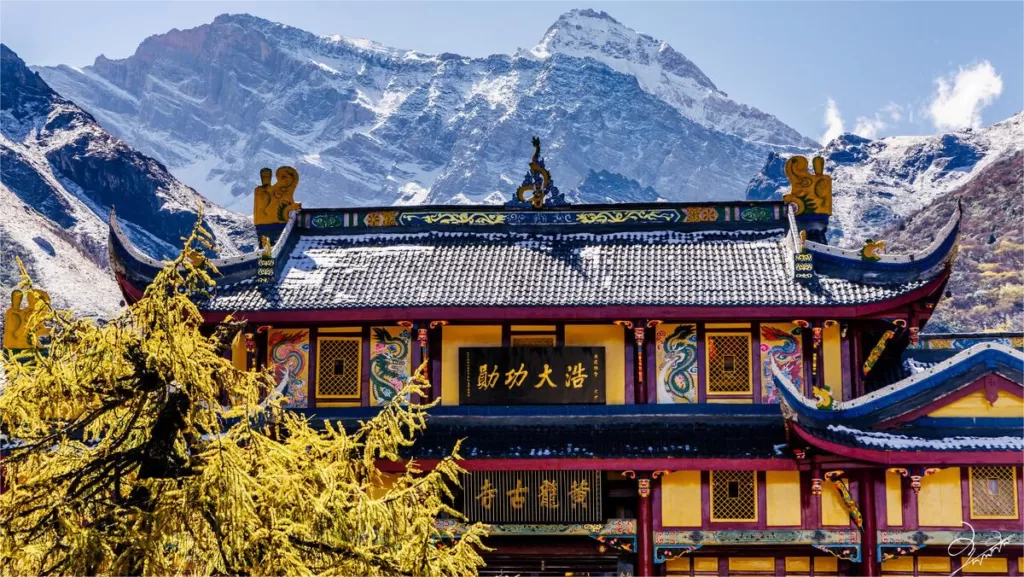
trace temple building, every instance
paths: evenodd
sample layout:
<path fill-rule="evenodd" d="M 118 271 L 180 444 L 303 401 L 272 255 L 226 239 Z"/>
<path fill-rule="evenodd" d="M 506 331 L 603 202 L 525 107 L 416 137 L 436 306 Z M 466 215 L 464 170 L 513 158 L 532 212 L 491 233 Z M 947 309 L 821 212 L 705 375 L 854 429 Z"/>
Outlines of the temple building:
<path fill-rule="evenodd" d="M 1021 335 L 921 335 L 945 289 L 957 248 L 959 210 L 924 252 L 888 255 L 879 241 L 855 251 L 828 245 L 826 238 L 832 206 L 831 183 L 819 159 L 792 158 L 785 168 L 794 188 L 782 201 L 582 205 L 556 190 L 536 142 L 526 181 L 505 206 L 432 206 L 302 209 L 300 177 L 294 169 L 265 170 L 253 206 L 264 248 L 257 254 L 218 261 L 218 287 L 198 304 L 211 325 L 230 315 L 248 322 L 231 353 L 238 367 L 270 367 L 285 386 L 290 407 L 319 419 L 361 420 L 401 392 L 409 373 L 424 364 L 433 388 L 427 400 L 439 399 L 426 432 L 407 453 L 428 467 L 461 440 L 466 475 L 456 503 L 468 519 L 491 525 L 485 574 L 558 575 L 798 576 L 883 575 L 1018 575 L 1024 569 L 1022 479 L 1024 363 Z M 126 299 L 137 299 L 161 266 L 133 246 L 111 215 L 110 257 Z M 456 539 L 463 522 L 445 518 L 438 527 Z"/>

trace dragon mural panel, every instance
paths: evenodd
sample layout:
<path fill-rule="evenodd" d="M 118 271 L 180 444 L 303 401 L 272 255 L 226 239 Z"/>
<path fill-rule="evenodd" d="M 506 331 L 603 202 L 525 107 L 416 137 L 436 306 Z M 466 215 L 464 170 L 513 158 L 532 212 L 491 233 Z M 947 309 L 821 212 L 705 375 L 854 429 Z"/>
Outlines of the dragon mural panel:
<path fill-rule="evenodd" d="M 659 403 L 697 403 L 698 378 L 697 349 L 697 324 L 662 324 L 657 327 L 656 340 L 657 398 Z"/>
<path fill-rule="evenodd" d="M 309 356 L 310 346 L 308 329 L 270 329 L 268 336 L 268 364 L 272 369 L 275 381 L 279 383 L 286 374 L 290 376 L 290 382 L 283 393 L 287 398 L 285 405 L 294 408 L 306 408 L 308 404 L 308 384 Z"/>
<path fill-rule="evenodd" d="M 410 330 L 402 327 L 372 327 L 370 349 L 370 378 L 372 403 L 378 405 L 385 404 L 401 392 L 411 373 L 411 335 Z"/>
<path fill-rule="evenodd" d="M 779 403 L 779 395 L 772 376 L 771 368 L 773 364 L 779 368 L 782 374 L 787 375 L 793 384 L 798 390 L 802 390 L 803 384 L 803 372 L 801 328 L 790 323 L 766 323 L 760 325 L 760 346 L 762 403 Z"/>

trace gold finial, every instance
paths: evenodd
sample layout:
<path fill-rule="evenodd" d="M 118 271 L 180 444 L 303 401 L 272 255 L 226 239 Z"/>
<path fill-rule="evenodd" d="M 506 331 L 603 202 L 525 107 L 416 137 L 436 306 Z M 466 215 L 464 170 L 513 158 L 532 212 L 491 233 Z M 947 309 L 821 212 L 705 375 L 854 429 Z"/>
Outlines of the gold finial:
<path fill-rule="evenodd" d="M 294 202 L 294 193 L 299 181 L 298 172 L 293 167 L 283 166 L 277 169 L 276 174 L 277 182 L 271 185 L 271 168 L 264 168 L 260 170 L 261 184 L 254 189 L 254 209 L 253 216 L 255 225 L 276 224 L 283 224 L 287 221 L 291 212 L 301 208 L 301 203 Z"/>
<path fill-rule="evenodd" d="M 517 189 L 516 196 L 520 202 L 525 202 L 524 192 L 532 191 L 531 203 L 534 209 L 543 208 L 545 197 L 551 190 L 552 183 L 550 173 L 545 167 L 543 161 L 540 157 L 541 149 L 541 143 L 539 137 L 535 136 L 530 140 L 534 148 L 534 153 L 529 164 L 530 170 L 523 184 Z"/>
<path fill-rule="evenodd" d="M 272 258 L 273 248 L 267 235 L 260 236 L 261 258 Z"/>
<path fill-rule="evenodd" d="M 832 211 L 832 177 L 824 173 L 824 159 L 820 157 L 814 157 L 813 162 L 814 173 L 808 172 L 808 159 L 803 156 L 793 156 L 785 163 L 785 173 L 791 184 L 791 192 L 783 196 L 784 202 L 796 204 L 796 215 L 808 214 L 831 215 Z"/>
<path fill-rule="evenodd" d="M 3 347 L 7 349 L 26 349 L 38 347 L 39 338 L 50 334 L 50 329 L 37 319 L 34 327 L 31 323 L 32 317 L 40 303 L 48 309 L 50 305 L 50 298 L 46 292 L 38 289 L 29 288 L 24 290 L 18 288 L 11 293 L 11 305 L 5 314 L 3 341 Z M 22 306 L 23 299 L 27 299 L 27 306 Z"/>

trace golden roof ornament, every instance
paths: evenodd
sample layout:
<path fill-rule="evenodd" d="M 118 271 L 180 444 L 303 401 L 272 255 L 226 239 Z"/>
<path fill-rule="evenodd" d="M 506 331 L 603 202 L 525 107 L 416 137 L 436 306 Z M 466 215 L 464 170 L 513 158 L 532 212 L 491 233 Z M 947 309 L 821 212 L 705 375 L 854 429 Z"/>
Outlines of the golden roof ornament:
<path fill-rule="evenodd" d="M 541 145 L 539 137 L 535 136 L 530 140 L 534 148 L 534 153 L 529 164 L 529 171 L 525 176 L 523 183 L 516 191 L 516 198 L 506 204 L 514 206 L 518 204 L 527 202 L 526 193 L 531 193 L 529 201 L 534 209 L 539 209 L 545 206 L 559 206 L 568 204 L 564 197 L 554 185 L 550 173 L 545 166 L 544 160 L 541 156 Z"/>
<path fill-rule="evenodd" d="M 255 225 L 282 224 L 286 223 L 290 215 L 294 210 L 301 209 L 301 203 L 294 202 L 294 194 L 299 181 L 299 175 L 295 168 L 288 166 L 281 166 L 276 171 L 276 182 L 271 184 L 272 172 L 270 168 L 264 168 L 260 170 L 261 184 L 254 189 L 254 206 L 253 217 Z"/>
<path fill-rule="evenodd" d="M 39 289 L 27 288 L 29 289 L 15 289 L 11 294 L 11 306 L 5 313 L 3 340 L 3 348 L 15 350 L 37 348 L 39 344 L 39 338 L 50 335 L 50 330 L 37 318 L 34 324 L 32 318 L 38 308 L 50 308 L 50 298 L 46 292 Z M 27 300 L 27 306 L 21 305 Z"/>
<path fill-rule="evenodd" d="M 863 260 L 880 261 L 884 252 L 885 240 L 880 240 L 876 241 L 871 239 L 867 239 L 864 246 L 860 249 L 860 254 Z"/>
<path fill-rule="evenodd" d="M 791 184 L 791 192 L 783 196 L 783 202 L 792 203 L 796 206 L 796 215 L 812 214 L 828 216 L 832 214 L 832 177 L 824 173 L 824 159 L 820 156 L 814 157 L 813 162 L 814 173 L 808 172 L 808 159 L 803 156 L 793 156 L 785 162 L 785 173 Z"/>

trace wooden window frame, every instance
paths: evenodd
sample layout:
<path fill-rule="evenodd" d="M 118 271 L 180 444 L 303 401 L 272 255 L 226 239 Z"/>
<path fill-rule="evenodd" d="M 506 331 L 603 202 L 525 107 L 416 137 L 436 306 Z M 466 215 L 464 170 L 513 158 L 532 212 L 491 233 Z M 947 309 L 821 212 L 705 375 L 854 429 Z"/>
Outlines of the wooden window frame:
<path fill-rule="evenodd" d="M 315 391 L 317 402 L 316 407 L 356 407 L 362 405 L 363 381 L 364 350 L 365 346 L 363 336 L 357 333 L 329 333 L 325 335 L 318 334 L 316 339 L 317 347 L 316 378 Z M 320 389 L 321 385 L 320 370 L 324 365 L 321 356 L 322 349 L 321 344 L 326 341 L 349 341 L 357 343 L 358 347 L 357 366 L 356 374 L 358 378 L 356 393 L 350 396 L 328 395 L 323 394 Z"/>
<path fill-rule="evenodd" d="M 753 348 L 754 338 L 750 330 L 743 331 L 710 329 L 704 331 L 703 347 L 704 365 L 705 398 L 750 398 L 754 402 L 760 402 L 754 399 L 754 376 L 755 368 L 753 356 Z M 748 370 L 747 391 L 730 391 L 724 392 L 711 390 L 711 364 L 709 355 L 710 343 L 714 337 L 734 336 L 747 338 L 747 366 Z"/>
<path fill-rule="evenodd" d="M 1010 465 L 1002 465 L 1010 469 L 1011 473 L 1011 484 L 1013 500 L 1013 511 L 1012 515 L 976 515 L 974 509 L 974 500 L 973 496 L 975 483 L 974 472 L 976 467 L 972 466 L 967 466 L 967 503 L 965 508 L 971 520 L 1015 520 L 1019 519 L 1019 505 L 1017 467 Z M 1001 465 L 991 465 L 992 468 Z"/>
<path fill-rule="evenodd" d="M 750 518 L 738 519 L 740 518 L 719 518 L 715 516 L 714 497 L 715 490 L 714 479 L 716 471 L 709 471 L 708 482 L 708 518 L 711 523 L 759 523 L 760 519 L 760 508 L 762 496 L 760 494 L 760 471 L 738 471 L 745 473 L 750 473 L 752 476 L 753 488 L 753 505 L 754 516 Z"/>

